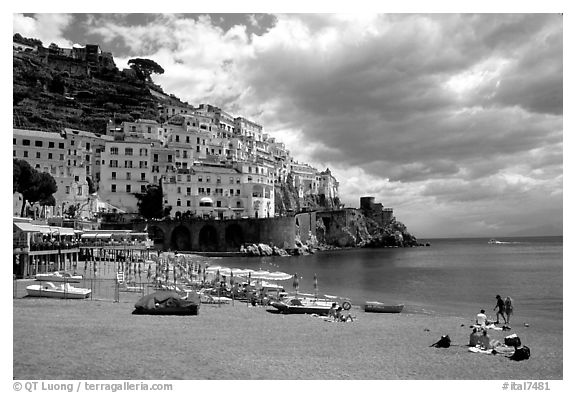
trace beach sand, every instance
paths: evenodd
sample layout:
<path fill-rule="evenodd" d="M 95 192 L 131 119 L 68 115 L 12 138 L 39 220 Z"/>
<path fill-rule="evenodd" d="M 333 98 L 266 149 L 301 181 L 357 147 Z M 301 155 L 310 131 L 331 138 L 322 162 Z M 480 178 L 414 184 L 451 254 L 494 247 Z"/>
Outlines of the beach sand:
<path fill-rule="evenodd" d="M 464 317 L 443 317 L 418 314 L 369 314 L 354 306 L 350 312 L 358 318 L 354 323 L 334 323 L 308 315 L 285 315 L 268 312 L 273 308 L 251 307 L 239 302 L 220 306 L 202 304 L 199 316 L 144 316 L 131 314 L 137 295 L 132 299 L 125 297 L 118 304 L 110 301 L 25 298 L 13 299 L 13 374 L 15 379 L 127 379 L 135 380 L 198 379 L 278 379 L 299 380 L 322 379 L 424 379 L 473 380 L 494 379 L 539 380 L 562 379 L 562 332 L 550 333 L 536 323 L 529 327 L 519 326 L 510 331 L 490 331 L 491 337 L 502 341 L 506 335 L 517 333 L 524 344 L 530 347 L 532 355 L 528 361 L 514 362 L 502 355 L 473 354 L 467 351 L 471 320 Z M 429 347 L 444 334 L 450 335 L 453 345 L 446 349 Z"/>

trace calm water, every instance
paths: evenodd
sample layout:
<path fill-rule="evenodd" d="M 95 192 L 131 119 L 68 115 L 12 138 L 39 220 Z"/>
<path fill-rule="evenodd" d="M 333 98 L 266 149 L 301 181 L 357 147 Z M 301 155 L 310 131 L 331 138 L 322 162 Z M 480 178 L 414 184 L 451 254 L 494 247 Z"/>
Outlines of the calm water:
<path fill-rule="evenodd" d="M 494 316 L 495 295 L 510 296 L 514 299 L 516 317 L 543 318 L 553 318 L 562 322 L 563 295 L 562 269 L 562 237 L 526 238 L 500 238 L 507 244 L 489 245 L 486 239 L 445 239 L 421 240 L 431 242 L 431 247 L 423 247 L 400 249 L 357 249 L 319 253 L 314 255 L 297 257 L 241 258 L 223 258 L 213 263 L 226 266 L 296 273 L 300 276 L 300 292 L 313 292 L 313 273 L 317 273 L 320 294 L 335 294 L 351 298 L 354 304 L 358 305 L 367 300 L 406 304 L 406 311 L 467 316 L 476 314 L 480 308 L 485 308 L 490 316 Z M 287 291 L 292 291 L 292 280 L 282 282 Z"/>

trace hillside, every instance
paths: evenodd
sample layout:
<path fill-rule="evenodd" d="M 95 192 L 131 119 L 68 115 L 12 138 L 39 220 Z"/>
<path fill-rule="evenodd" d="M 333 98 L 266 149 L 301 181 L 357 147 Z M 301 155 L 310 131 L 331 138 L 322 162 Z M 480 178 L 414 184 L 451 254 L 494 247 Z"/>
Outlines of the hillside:
<path fill-rule="evenodd" d="M 57 131 L 66 127 L 100 133 L 104 133 L 109 119 L 113 119 L 119 124 L 123 121 L 131 121 L 141 118 L 160 120 L 158 108 L 161 100 L 150 93 L 151 84 L 141 80 L 126 72 L 121 72 L 116 68 L 104 68 L 94 72 L 82 72 L 86 66 L 72 59 L 58 58 L 58 62 L 51 60 L 47 62 L 47 58 L 35 53 L 13 52 L 13 126 L 19 128 Z"/>

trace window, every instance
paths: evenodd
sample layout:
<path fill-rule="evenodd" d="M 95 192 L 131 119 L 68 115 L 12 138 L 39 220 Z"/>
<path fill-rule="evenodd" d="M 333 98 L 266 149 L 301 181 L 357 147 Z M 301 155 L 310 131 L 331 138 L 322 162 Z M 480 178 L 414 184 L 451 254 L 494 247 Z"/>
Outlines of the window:
<path fill-rule="evenodd" d="M 181 201 L 179 198 L 176 203 L 177 206 L 181 206 Z"/>
<path fill-rule="evenodd" d="M 38 147 L 42 147 L 43 145 L 42 141 L 37 141 L 39 140 L 35 141 L 35 146 Z"/>
<path fill-rule="evenodd" d="M 229 189 L 229 194 L 231 197 L 234 193 L 234 189 Z"/>
<path fill-rule="evenodd" d="M 191 175 L 187 175 L 187 182 L 191 182 Z"/>
<path fill-rule="evenodd" d="M 40 152 L 36 152 L 36 158 L 39 159 L 41 158 L 41 153 Z"/>
<path fill-rule="evenodd" d="M 125 155 L 130 156 L 134 155 L 133 154 L 133 148 L 125 148 Z"/>
<path fill-rule="evenodd" d="M 131 192 L 131 184 L 130 186 L 129 184 L 125 186 L 125 189 L 127 193 Z"/>
<path fill-rule="evenodd" d="M 167 159 L 168 157 L 168 162 L 172 162 L 172 155 L 168 155 L 168 156 Z"/>
<path fill-rule="evenodd" d="M 175 141 L 178 142 L 180 141 L 179 135 L 176 135 L 175 137 Z"/>
<path fill-rule="evenodd" d="M 205 192 L 203 187 L 199 187 L 201 188 L 198 188 L 198 194 L 201 195 L 205 193 L 203 192 Z"/>
<path fill-rule="evenodd" d="M 114 181 L 116 178 L 116 172 L 111 172 L 111 177 Z"/>
<path fill-rule="evenodd" d="M 186 191 L 186 195 L 189 196 L 191 195 L 191 187 L 187 187 Z"/>
<path fill-rule="evenodd" d="M 90 155 L 86 155 L 85 158 L 85 159 L 88 163 L 90 160 Z"/>
<path fill-rule="evenodd" d="M 187 152 L 188 154 L 187 150 L 183 150 L 183 158 L 188 158 Z"/>
<path fill-rule="evenodd" d="M 237 201 L 236 203 L 236 207 L 239 208 L 241 208 L 241 201 Z"/>
<path fill-rule="evenodd" d="M 248 176 L 247 180 L 248 182 L 252 182 L 252 177 L 250 176 Z"/>
<path fill-rule="evenodd" d="M 79 181 L 79 176 L 74 176 L 74 181 L 77 182 Z"/>
<path fill-rule="evenodd" d="M 30 146 L 30 140 L 27 139 L 23 139 L 22 141 L 22 145 L 25 146 Z"/>
<path fill-rule="evenodd" d="M 65 188 L 65 192 L 66 194 L 70 194 L 70 186 L 66 186 Z"/>
<path fill-rule="evenodd" d="M 237 191 L 236 194 L 236 195 L 240 195 L 240 189 L 235 190 Z"/>
<path fill-rule="evenodd" d="M 13 143 L 15 146 L 16 142 L 16 138 L 13 138 Z"/>
<path fill-rule="evenodd" d="M 216 203 L 216 207 L 223 207 L 221 206 L 221 202 L 219 199 Z"/>
<path fill-rule="evenodd" d="M 59 161 L 64 161 L 64 154 L 60 154 L 59 159 L 61 160 Z"/>
<path fill-rule="evenodd" d="M 181 192 L 181 187 L 177 187 L 177 193 L 180 194 Z"/>
<path fill-rule="evenodd" d="M 209 196 L 211 192 L 211 189 L 210 188 L 206 188 L 206 192 Z"/>
<path fill-rule="evenodd" d="M 186 136 L 186 143 L 190 143 L 190 137 L 188 136 Z"/>
<path fill-rule="evenodd" d="M 82 195 L 82 188 L 80 185 L 77 189 L 77 195 L 80 196 Z"/>
<path fill-rule="evenodd" d="M 110 150 L 110 154 L 113 155 L 118 155 L 118 147 L 111 147 Z"/>
<path fill-rule="evenodd" d="M 203 182 L 203 177 L 201 176 L 198 177 L 198 182 Z"/>
<path fill-rule="evenodd" d="M 118 161 L 116 160 L 110 160 L 110 162 L 109 166 L 112 167 L 118 167 Z"/>
<path fill-rule="evenodd" d="M 91 144 L 87 142 L 86 145 L 86 150 L 90 150 L 91 148 Z"/>
<path fill-rule="evenodd" d="M 200 146 L 197 146 L 196 149 L 197 152 L 200 152 Z"/>
<path fill-rule="evenodd" d="M 140 192 L 142 193 L 146 193 L 146 185 L 141 185 L 141 187 Z"/>
<path fill-rule="evenodd" d="M 191 201 L 189 200 L 187 200 L 187 207 L 190 207 L 191 205 Z"/>
<path fill-rule="evenodd" d="M 72 140 L 70 142 L 70 146 L 74 146 L 74 142 L 76 141 Z"/>
<path fill-rule="evenodd" d="M 132 161 L 128 160 L 124 163 L 125 168 L 132 168 Z"/>
<path fill-rule="evenodd" d="M 59 149 L 64 149 L 64 143 L 59 143 Z"/>
<path fill-rule="evenodd" d="M 251 173 L 252 173 L 252 167 L 248 167 L 248 172 Z"/>
<path fill-rule="evenodd" d="M 209 183 L 211 179 L 210 180 L 210 176 L 207 176 L 206 178 L 206 182 Z"/>
<path fill-rule="evenodd" d="M 180 150 L 176 150 L 175 155 L 176 158 L 179 158 L 180 156 Z"/>
<path fill-rule="evenodd" d="M 236 184 L 240 184 L 240 179 L 238 176 L 236 179 Z"/>
<path fill-rule="evenodd" d="M 131 180 L 131 174 L 132 173 L 128 172 L 126 174 L 126 180 Z"/>
<path fill-rule="evenodd" d="M 48 145 L 49 148 L 53 148 L 55 147 L 55 143 L 53 142 L 49 142 Z"/>
<path fill-rule="evenodd" d="M 158 162 L 158 154 L 154 154 L 153 157 L 153 162 Z"/>

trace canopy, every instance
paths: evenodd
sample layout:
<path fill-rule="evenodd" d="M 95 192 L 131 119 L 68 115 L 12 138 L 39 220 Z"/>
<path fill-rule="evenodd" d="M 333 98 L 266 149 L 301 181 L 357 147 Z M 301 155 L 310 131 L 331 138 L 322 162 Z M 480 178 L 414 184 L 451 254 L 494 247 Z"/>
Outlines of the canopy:
<path fill-rule="evenodd" d="M 40 229 L 35 225 L 30 223 L 22 222 L 15 222 L 14 221 L 13 226 L 24 232 L 40 232 Z"/>
<path fill-rule="evenodd" d="M 200 199 L 200 203 L 208 203 L 212 204 L 213 202 L 214 201 L 210 198 L 208 197 L 204 197 Z"/>

